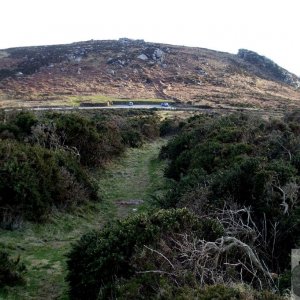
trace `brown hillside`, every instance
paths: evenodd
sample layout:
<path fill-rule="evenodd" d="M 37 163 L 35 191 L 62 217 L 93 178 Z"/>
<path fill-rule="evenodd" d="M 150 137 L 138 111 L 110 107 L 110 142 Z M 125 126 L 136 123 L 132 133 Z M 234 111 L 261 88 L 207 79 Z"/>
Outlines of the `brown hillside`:
<path fill-rule="evenodd" d="M 198 105 L 223 106 L 243 106 L 269 108 L 275 108 L 298 107 L 300 103 L 300 79 L 277 65 L 269 59 L 247 50 L 242 50 L 236 55 L 206 49 L 150 43 L 138 40 L 121 39 L 117 41 L 91 41 L 62 45 L 33 47 L 13 48 L 0 51 L 0 107 L 12 106 L 77 104 L 86 101 L 104 101 L 119 98 L 142 99 L 172 99 L 180 102 Z"/>

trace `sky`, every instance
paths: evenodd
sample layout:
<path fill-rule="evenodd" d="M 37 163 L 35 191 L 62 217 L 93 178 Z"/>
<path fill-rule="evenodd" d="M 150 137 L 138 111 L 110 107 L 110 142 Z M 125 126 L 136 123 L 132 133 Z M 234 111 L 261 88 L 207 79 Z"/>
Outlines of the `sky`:
<path fill-rule="evenodd" d="M 170 44 L 199 47 L 232 53 L 237 53 L 238 49 L 242 48 L 254 51 L 271 59 L 288 70 L 300 76 L 300 44 L 298 40 L 300 27 L 300 0 L 171 0 L 44 0 L 1 0 L 1 9 L 0 26 L 1 30 L 0 49 L 23 46 L 58 44 L 89 40 L 118 39 L 124 37 L 135 39 L 143 39 L 148 42 L 158 42 Z"/>

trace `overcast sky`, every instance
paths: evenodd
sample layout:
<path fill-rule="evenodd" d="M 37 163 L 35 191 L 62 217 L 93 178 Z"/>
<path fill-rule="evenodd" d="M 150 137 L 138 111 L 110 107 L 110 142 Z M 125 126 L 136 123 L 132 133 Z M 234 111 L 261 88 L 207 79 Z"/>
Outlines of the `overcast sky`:
<path fill-rule="evenodd" d="M 300 0 L 176 0 L 74 0 L 1 0 L 1 9 L 0 26 L 1 30 L 0 49 L 11 47 L 66 43 L 94 39 L 116 39 L 124 37 L 148 41 L 190 46 L 194 46 L 235 53 L 241 48 L 252 50 L 270 58 L 283 67 L 300 76 L 300 45 L 299 41 L 300 19 Z"/>

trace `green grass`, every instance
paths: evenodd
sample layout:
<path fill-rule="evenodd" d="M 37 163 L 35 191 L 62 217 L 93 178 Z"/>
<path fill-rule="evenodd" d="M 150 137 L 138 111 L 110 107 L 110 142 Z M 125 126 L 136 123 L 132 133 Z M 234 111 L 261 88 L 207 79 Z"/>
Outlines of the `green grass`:
<path fill-rule="evenodd" d="M 62 295 L 66 295 L 67 287 L 64 278 L 66 274 L 65 255 L 69 250 L 72 242 L 78 239 L 84 233 L 93 228 L 100 227 L 107 220 L 106 211 L 110 209 L 105 202 L 88 205 L 77 210 L 76 214 L 58 213 L 54 213 L 49 223 L 43 224 L 36 224 L 26 223 L 22 229 L 13 231 L 0 230 L 0 240 L 1 246 L 5 247 L 15 257 L 20 256 L 27 268 L 26 279 L 26 285 L 12 288 L 0 289 L 0 299 L 65 299 Z"/>
<path fill-rule="evenodd" d="M 92 229 L 99 228 L 105 223 L 116 218 L 121 218 L 131 213 L 135 213 L 133 209 L 144 209 L 151 200 L 153 194 L 162 193 L 166 183 L 163 178 L 163 163 L 157 160 L 158 151 L 166 140 L 159 140 L 152 143 L 148 143 L 137 149 L 128 149 L 124 156 L 110 165 L 106 171 L 98 171 L 93 174 L 99 181 L 99 191 L 104 199 L 99 203 L 91 203 L 77 209 L 73 214 L 69 213 L 53 212 L 49 223 L 40 224 L 25 223 L 22 229 L 13 231 L 0 230 L 0 247 L 6 248 L 13 257 L 21 256 L 21 261 L 25 263 L 27 269 L 25 285 L 10 288 L 0 289 L 0 299 L 16 300 L 20 299 L 67 299 L 67 285 L 64 279 L 66 275 L 66 264 L 65 255 L 70 249 L 71 243 L 77 240 L 83 234 Z M 137 206 L 117 205 L 118 200 L 131 200 L 138 199 L 145 201 L 145 205 Z"/>
<path fill-rule="evenodd" d="M 82 103 L 84 102 L 97 103 L 106 103 L 113 100 L 111 97 L 103 95 L 86 95 L 88 96 L 80 95 L 74 95 L 70 96 L 63 96 L 63 98 L 67 100 L 66 102 L 74 106 L 79 106 L 81 102 Z"/>
<path fill-rule="evenodd" d="M 97 95 L 85 95 L 87 96 L 81 95 L 61 96 L 65 101 L 65 102 L 70 104 L 68 105 L 78 106 L 81 104 L 79 103 L 84 103 L 86 102 L 95 104 L 97 103 L 101 104 L 109 102 L 112 102 L 116 104 L 119 102 L 123 103 L 124 102 L 129 101 L 133 102 L 152 103 L 159 103 L 166 102 L 166 100 L 158 98 L 149 99 L 151 98 L 145 99 L 135 98 L 131 99 L 117 98 L 99 94 Z M 167 101 L 172 103 L 175 101 L 171 100 L 167 100 Z"/>
<path fill-rule="evenodd" d="M 120 102 L 124 101 L 141 102 L 146 102 L 144 103 L 151 102 L 155 102 L 159 103 L 164 102 L 174 103 L 174 100 L 169 100 L 158 98 L 135 98 L 131 99 L 130 98 L 126 99 L 114 99 L 113 101 L 115 102 L 122 101 Z"/>
<path fill-rule="evenodd" d="M 137 210 L 144 209 L 150 204 L 152 197 L 163 193 L 166 186 L 166 180 L 163 176 L 164 163 L 158 160 L 158 153 L 165 140 L 158 140 L 158 141 L 145 145 L 141 148 L 130 149 L 126 154 L 125 158 L 111 165 L 109 169 L 102 175 L 100 182 L 100 188 L 102 191 L 105 201 L 109 203 L 127 202 L 131 200 L 144 200 L 144 205 L 116 205 L 118 218 L 124 216 Z"/>
<path fill-rule="evenodd" d="M 8 107 L 13 108 L 26 108 L 39 106 L 43 107 L 60 106 L 67 106 L 78 107 L 82 103 L 87 103 L 103 105 L 104 104 L 111 103 L 118 104 L 118 103 L 122 104 L 126 103 L 130 101 L 135 103 L 144 104 L 152 104 L 166 102 L 173 103 L 173 100 L 168 100 L 156 98 L 150 99 L 140 99 L 136 98 L 132 99 L 117 98 L 109 96 L 101 95 L 102 94 L 94 95 L 55 95 L 45 96 L 38 94 L 31 96 L 35 99 L 39 99 L 41 100 L 27 101 L 20 101 L 20 99 L 8 99 L 8 95 L 2 94 L 4 95 L 0 95 L 0 99 L 2 102 L 0 105 L 3 109 Z"/>

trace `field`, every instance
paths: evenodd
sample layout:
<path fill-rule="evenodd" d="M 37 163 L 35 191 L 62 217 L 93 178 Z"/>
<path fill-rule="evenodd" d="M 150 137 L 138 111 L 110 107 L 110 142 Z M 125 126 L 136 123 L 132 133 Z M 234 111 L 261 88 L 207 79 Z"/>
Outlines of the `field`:
<path fill-rule="evenodd" d="M 72 96 L 59 95 L 54 97 L 50 97 L 46 99 L 38 95 L 33 99 L 25 101 L 18 99 L 6 98 L 0 94 L 0 108 L 21 108 L 44 107 L 65 107 L 63 106 L 72 107 L 77 107 L 83 105 L 106 106 L 113 104 L 124 104 L 130 101 L 136 104 L 159 104 L 166 101 L 170 103 L 175 102 L 172 100 L 166 100 L 158 98 L 149 99 L 139 98 L 128 99 L 126 98 L 120 98 L 105 96 L 100 94 L 98 95 L 70 95 Z"/>

